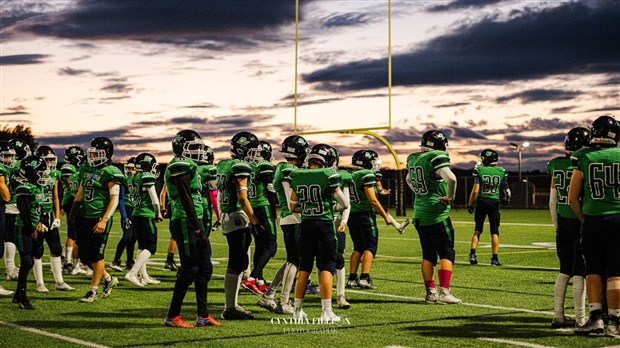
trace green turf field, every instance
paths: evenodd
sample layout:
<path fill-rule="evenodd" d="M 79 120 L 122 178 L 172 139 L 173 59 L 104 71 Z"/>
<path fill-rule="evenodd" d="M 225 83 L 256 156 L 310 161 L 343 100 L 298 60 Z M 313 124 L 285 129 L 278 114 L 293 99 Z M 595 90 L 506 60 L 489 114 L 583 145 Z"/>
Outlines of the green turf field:
<path fill-rule="evenodd" d="M 167 221 L 159 225 L 160 239 L 158 253 L 151 259 L 150 274 L 163 283 L 138 289 L 124 280 L 124 273 L 107 270 L 121 281 L 110 297 L 90 304 L 77 303 L 88 289 L 90 280 L 83 276 L 65 276 L 65 280 L 78 290 L 72 294 L 53 290 L 53 278 L 48 265 L 44 265 L 44 274 L 50 294 L 34 293 L 34 278 L 30 273 L 29 294 L 36 311 L 21 310 L 7 298 L 0 298 L 0 347 L 69 347 L 89 345 L 96 347 L 138 347 L 161 346 L 196 347 L 314 347 L 331 346 L 384 347 L 393 346 L 416 347 L 503 347 L 516 346 L 541 347 L 597 347 L 620 346 L 620 340 L 607 337 L 578 337 L 571 332 L 550 330 L 553 307 L 553 285 L 557 274 L 558 262 L 554 250 L 555 233 L 547 211 L 523 210 L 503 210 L 502 217 L 500 259 L 505 266 L 493 267 L 489 266 L 491 254 L 487 224 L 478 252 L 479 266 L 470 266 L 468 261 L 469 243 L 473 229 L 473 216 L 462 209 L 451 214 L 455 229 L 457 258 L 452 281 L 452 293 L 463 300 L 463 305 L 431 305 L 423 302 L 425 292 L 420 272 L 421 253 L 415 229 L 410 225 L 402 236 L 379 220 L 381 227 L 379 249 L 372 271 L 376 290 L 348 290 L 347 297 L 352 306 L 347 310 L 334 310 L 346 320 L 340 325 L 286 324 L 281 320 L 288 317 L 270 313 L 255 305 L 258 297 L 242 289 L 239 298 L 239 304 L 255 313 L 253 321 L 224 321 L 221 327 L 185 329 L 164 328 L 163 323 L 172 293 L 174 273 L 163 269 L 168 232 Z M 226 268 L 227 248 L 225 239 L 219 230 L 212 235 L 214 273 L 208 300 L 212 313 L 219 317 L 224 303 L 223 276 Z M 320 299 L 318 295 L 306 295 L 305 310 L 310 318 L 320 316 Z M 285 259 L 283 242 L 279 242 L 280 250 L 264 271 L 268 280 Z M 108 265 L 112 258 L 121 230 L 117 218 L 106 251 Z M 193 292 L 188 292 L 182 314 L 190 321 L 195 318 L 195 301 Z M 567 314 L 572 314 L 572 293 L 570 287 L 567 296 Z M 13 291 L 17 283 L 0 280 L 0 285 Z M 64 244 L 65 228 L 63 224 L 61 236 Z M 4 272 L 4 263 L 0 261 L 0 269 Z M 48 262 L 47 247 L 44 262 Z M 347 252 L 352 246 L 349 239 Z"/>

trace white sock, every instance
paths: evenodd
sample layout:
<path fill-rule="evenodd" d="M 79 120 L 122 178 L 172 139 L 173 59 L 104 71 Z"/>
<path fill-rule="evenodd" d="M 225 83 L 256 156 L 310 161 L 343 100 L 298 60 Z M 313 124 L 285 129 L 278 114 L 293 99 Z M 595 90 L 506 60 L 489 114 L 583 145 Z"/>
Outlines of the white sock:
<path fill-rule="evenodd" d="M 298 312 L 302 310 L 303 304 L 304 299 L 302 298 L 294 298 L 294 308 L 295 312 Z"/>
<path fill-rule="evenodd" d="M 589 303 L 589 305 L 590 313 L 591 313 L 596 310 L 602 310 L 602 303 Z"/>
<path fill-rule="evenodd" d="M 138 251 L 137 259 L 129 272 L 137 276 L 138 272 L 142 272 L 142 276 L 144 277 L 148 277 L 148 274 L 146 274 L 146 264 L 152 255 L 150 251 L 146 249 L 143 249 Z"/>
<path fill-rule="evenodd" d="M 346 295 L 345 294 L 346 276 L 345 272 L 345 268 L 344 267 L 336 270 L 337 282 L 337 295 L 338 297 Z"/>
<path fill-rule="evenodd" d="M 567 286 L 570 276 L 562 273 L 558 273 L 555 283 L 554 292 L 554 308 L 555 318 L 559 320 L 564 320 L 564 309 Z"/>
<path fill-rule="evenodd" d="M 112 276 L 109 273 L 105 272 L 102 277 L 102 279 L 106 282 L 110 282 L 112 280 Z"/>
<path fill-rule="evenodd" d="M 50 256 L 50 262 L 53 276 L 56 284 L 60 284 L 64 282 L 63 276 L 62 273 L 62 266 L 61 257 L 59 256 Z"/>
<path fill-rule="evenodd" d="M 285 304 L 289 302 L 289 298 L 292 288 L 293 282 L 295 281 L 295 277 L 297 273 L 297 268 L 294 264 L 287 262 L 287 268 L 284 273 L 283 278 L 283 284 L 280 299 L 280 304 Z"/>
<path fill-rule="evenodd" d="M 287 267 L 287 263 L 285 262 L 278 270 L 274 276 L 274 277 L 266 293 L 265 292 L 265 297 L 269 298 L 273 298 L 276 290 L 277 288 L 282 282 L 283 277 Z"/>
<path fill-rule="evenodd" d="M 16 245 L 14 243 L 10 242 L 5 242 L 4 247 L 5 245 L 5 266 L 6 270 L 11 270 L 16 267 L 15 264 Z"/>
<path fill-rule="evenodd" d="M 35 257 L 34 262 L 33 271 L 37 286 L 42 285 L 44 285 L 43 274 L 42 263 L 42 259 L 36 259 Z"/>
<path fill-rule="evenodd" d="M 585 285 L 585 278 L 581 276 L 573 276 L 573 292 L 576 323 L 582 326 L 587 320 L 585 309 L 586 292 Z"/>
<path fill-rule="evenodd" d="M 330 299 L 322 299 L 321 301 L 322 309 L 325 311 L 329 310 L 330 312 L 332 309 L 332 300 Z"/>
<path fill-rule="evenodd" d="M 65 250 L 65 258 L 67 262 L 72 259 L 73 247 L 66 247 Z"/>
<path fill-rule="evenodd" d="M 240 279 L 241 279 L 240 275 L 226 273 L 224 281 L 225 295 L 225 309 L 236 308 L 237 304 L 237 294 L 239 289 Z"/>

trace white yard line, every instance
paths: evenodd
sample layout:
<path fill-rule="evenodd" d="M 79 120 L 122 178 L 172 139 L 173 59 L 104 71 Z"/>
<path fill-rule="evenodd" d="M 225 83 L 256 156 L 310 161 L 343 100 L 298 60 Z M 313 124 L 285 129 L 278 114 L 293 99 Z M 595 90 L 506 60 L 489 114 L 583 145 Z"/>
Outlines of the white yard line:
<path fill-rule="evenodd" d="M 48 332 L 37 329 L 10 323 L 4 321 L 0 321 L 0 325 L 17 329 L 44 336 L 53 338 L 80 345 L 85 346 L 97 348 L 109 348 L 108 346 L 102 345 L 95 343 L 74 338 L 58 334 Z"/>
<path fill-rule="evenodd" d="M 553 224 L 549 224 L 529 223 L 519 223 L 501 222 L 502 227 L 503 226 L 528 226 L 549 227 L 555 227 L 555 225 Z M 469 224 L 473 225 L 476 223 L 473 221 L 462 221 L 452 220 L 452 223 L 463 224 Z"/>
<path fill-rule="evenodd" d="M 542 345 L 523 342 L 510 340 L 480 337 L 479 340 L 487 341 L 496 343 L 500 343 L 518 346 L 528 347 L 535 348 L 553 348 L 552 346 L 548 346 Z"/>

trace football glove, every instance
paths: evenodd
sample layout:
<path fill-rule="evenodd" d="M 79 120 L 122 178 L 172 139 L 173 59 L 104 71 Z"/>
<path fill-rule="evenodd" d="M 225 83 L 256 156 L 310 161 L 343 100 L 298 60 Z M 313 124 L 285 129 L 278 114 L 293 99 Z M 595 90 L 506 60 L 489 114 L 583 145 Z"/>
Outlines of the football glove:
<path fill-rule="evenodd" d="M 51 229 L 56 229 L 60 227 L 61 226 L 61 222 L 60 219 L 56 219 L 58 218 L 54 219 L 51 225 Z"/>
<path fill-rule="evenodd" d="M 266 230 L 263 225 L 259 223 L 260 224 L 252 225 L 252 234 L 255 236 L 260 236 L 265 234 L 266 232 Z"/>
<path fill-rule="evenodd" d="M 510 200 L 505 198 L 501 199 L 501 205 L 503 206 L 507 206 L 509 204 Z"/>
<path fill-rule="evenodd" d="M 211 231 L 213 232 L 217 230 L 221 227 L 221 223 L 218 219 L 213 225 Z"/>
<path fill-rule="evenodd" d="M 469 214 L 473 214 L 475 211 L 475 206 L 471 205 L 473 206 L 468 206 L 467 209 L 469 213 Z"/>
<path fill-rule="evenodd" d="M 128 218 L 127 219 L 123 219 L 121 222 L 124 228 L 127 230 L 131 229 L 133 224 L 132 225 L 132 221 Z"/>

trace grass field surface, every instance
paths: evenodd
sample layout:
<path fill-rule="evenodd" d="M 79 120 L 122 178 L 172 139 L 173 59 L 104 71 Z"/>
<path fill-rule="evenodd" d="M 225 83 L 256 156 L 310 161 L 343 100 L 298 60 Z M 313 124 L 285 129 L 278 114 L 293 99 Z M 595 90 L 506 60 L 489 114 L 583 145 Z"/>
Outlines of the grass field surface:
<path fill-rule="evenodd" d="M 464 301 L 461 305 L 425 304 L 425 292 L 420 271 L 421 253 L 417 233 L 411 224 L 401 236 L 379 218 L 380 233 L 379 248 L 371 273 L 377 290 L 346 290 L 351 309 L 334 311 L 344 319 L 342 324 L 293 324 L 283 321 L 287 316 L 274 314 L 256 306 L 257 296 L 240 289 L 239 304 L 254 312 L 255 319 L 248 321 L 222 321 L 222 326 L 190 329 L 164 328 L 163 323 L 171 299 L 175 274 L 163 268 L 169 234 L 167 221 L 160 223 L 158 251 L 149 262 L 149 274 L 163 283 L 139 288 L 124 280 L 125 272 L 107 271 L 119 278 L 120 284 L 108 299 L 100 299 L 88 305 L 77 300 L 89 289 L 90 279 L 84 276 L 65 276 L 66 282 L 75 287 L 77 292 L 60 292 L 53 289 L 53 278 L 49 268 L 48 247 L 44 259 L 44 275 L 50 294 L 36 294 L 33 274 L 29 276 L 28 292 L 36 311 L 19 310 L 10 297 L 0 298 L 0 347 L 142 347 L 163 346 L 196 347 L 514 347 L 599 347 L 620 346 L 620 340 L 607 337 L 579 337 L 568 331 L 552 330 L 554 281 L 558 272 L 558 262 L 555 250 L 555 233 L 548 211 L 507 209 L 502 212 L 502 224 L 500 228 L 500 253 L 501 267 L 490 267 L 491 250 L 487 223 L 477 252 L 479 264 L 473 267 L 468 263 L 469 244 L 473 229 L 473 216 L 463 209 L 450 213 L 455 231 L 456 262 L 452 279 L 452 293 Z M 227 243 L 221 232 L 217 231 L 211 235 L 214 269 L 208 300 L 210 312 L 218 318 L 223 308 L 224 298 L 223 277 L 226 269 Z M 285 259 L 284 244 L 279 230 L 279 251 L 264 270 L 268 281 Z M 310 318 L 319 318 L 321 310 L 320 296 L 307 294 L 304 308 Z M 111 262 L 121 231 L 117 216 L 106 251 L 106 266 Z M 187 321 L 195 320 L 195 299 L 192 286 L 186 297 L 182 314 Z M 569 286 L 566 303 L 566 314 L 572 315 L 572 293 Z M 0 285 L 15 290 L 16 282 L 0 280 Z M 63 243 L 66 235 L 64 224 L 60 229 Z M 347 253 L 353 248 L 348 238 Z M 0 269 L 4 270 L 3 260 Z"/>

